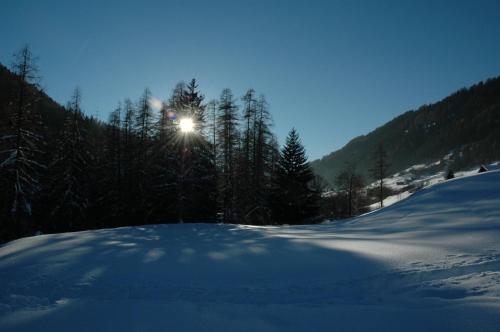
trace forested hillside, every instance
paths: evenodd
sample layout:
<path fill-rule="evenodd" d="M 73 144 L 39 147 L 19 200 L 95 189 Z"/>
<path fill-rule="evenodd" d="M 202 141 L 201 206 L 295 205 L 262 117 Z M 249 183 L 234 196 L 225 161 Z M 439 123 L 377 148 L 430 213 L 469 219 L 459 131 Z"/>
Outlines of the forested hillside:
<path fill-rule="evenodd" d="M 438 160 L 451 153 L 449 165 L 443 166 L 460 169 L 478 164 L 500 159 L 500 76 L 477 84 L 467 89 L 463 89 L 434 104 L 421 106 L 418 110 L 408 111 L 368 134 L 354 138 L 342 148 L 322 158 L 311 163 L 313 170 L 332 184 L 336 183 L 335 179 L 347 163 L 354 164 L 359 172 L 366 176 L 373 164 L 372 160 L 374 152 L 380 144 L 385 148 L 391 165 L 388 173 L 394 173 L 415 164 L 421 164 Z"/>
<path fill-rule="evenodd" d="M 45 124 L 44 133 L 45 138 L 49 144 L 55 140 L 58 134 L 63 128 L 65 119 L 67 115 L 66 109 L 55 101 L 43 91 L 40 87 L 33 85 L 28 85 L 29 91 L 36 101 L 34 105 L 38 114 L 40 114 L 42 122 Z M 10 103 L 12 103 L 12 96 L 17 92 L 17 84 L 16 75 L 0 63 L 0 122 L 6 124 L 8 114 L 6 111 Z M 92 131 L 100 131 L 104 129 L 103 123 L 99 123 L 94 119 L 88 118 L 84 118 L 85 127 Z"/>
<path fill-rule="evenodd" d="M 178 83 L 157 109 L 153 109 L 151 92 L 147 87 L 135 102 L 128 98 L 119 102 L 105 123 L 86 116 L 81 106 L 84 95 L 77 87 L 64 108 L 43 93 L 37 84 L 38 70 L 30 49 L 26 46 L 17 54 L 11 71 L 4 67 L 0 68 L 0 216 L 0 241 L 41 232 L 46 233 L 157 223 L 224 222 L 248 224 L 304 223 L 313 221 L 317 216 L 319 195 L 311 185 L 314 179 L 297 132 L 293 129 L 281 152 L 272 129 L 272 118 L 264 95 L 250 89 L 238 99 L 229 88 L 224 89 L 218 100 L 206 101 L 195 80 Z"/>

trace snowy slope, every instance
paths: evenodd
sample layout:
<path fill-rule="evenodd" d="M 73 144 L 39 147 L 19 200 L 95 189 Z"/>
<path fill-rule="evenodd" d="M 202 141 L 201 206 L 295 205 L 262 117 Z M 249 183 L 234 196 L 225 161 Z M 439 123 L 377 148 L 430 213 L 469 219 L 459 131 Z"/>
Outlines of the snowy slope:
<path fill-rule="evenodd" d="M 199 224 L 165 225 L 113 229 L 31 237 L 11 242 L 0 247 L 0 331 L 330 331 L 335 330 L 452 331 L 500 331 L 500 172 L 490 172 L 450 181 L 427 188 L 387 208 L 347 221 L 321 225 L 288 227 L 259 227 Z"/>
<path fill-rule="evenodd" d="M 408 197 L 418 189 L 428 187 L 445 181 L 445 171 L 443 170 L 438 171 L 436 167 L 441 167 L 449 157 L 449 154 L 441 160 L 428 164 L 424 164 L 414 165 L 400 172 L 394 174 L 384 180 L 384 185 L 393 190 L 396 194 L 389 196 L 384 199 L 384 206 L 389 206 L 403 199 Z M 474 167 L 466 170 L 458 171 L 454 174 L 456 178 L 477 174 L 481 165 L 477 165 Z M 499 170 L 499 162 L 495 162 L 490 164 L 486 165 L 487 169 L 492 170 Z M 381 206 L 376 202 L 368 206 L 369 210 L 376 210 Z M 367 186 L 367 188 L 377 188 L 379 183 L 376 181 Z"/>

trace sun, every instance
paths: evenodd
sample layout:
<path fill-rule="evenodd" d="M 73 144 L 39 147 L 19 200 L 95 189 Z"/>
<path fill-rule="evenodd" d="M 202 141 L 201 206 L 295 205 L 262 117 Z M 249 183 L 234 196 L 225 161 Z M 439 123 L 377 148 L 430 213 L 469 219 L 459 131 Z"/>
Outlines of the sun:
<path fill-rule="evenodd" d="M 181 132 L 185 133 L 189 133 L 193 131 L 194 129 L 194 123 L 192 119 L 190 118 L 182 118 L 179 123 L 179 125 Z"/>

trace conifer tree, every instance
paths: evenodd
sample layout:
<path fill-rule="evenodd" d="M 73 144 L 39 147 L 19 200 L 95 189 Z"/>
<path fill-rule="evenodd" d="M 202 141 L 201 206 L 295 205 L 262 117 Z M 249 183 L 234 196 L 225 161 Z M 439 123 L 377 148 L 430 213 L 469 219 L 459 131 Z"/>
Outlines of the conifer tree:
<path fill-rule="evenodd" d="M 174 122 L 175 118 L 169 104 L 163 101 L 155 127 L 156 128 L 153 149 L 153 156 L 151 170 L 151 177 L 153 180 L 151 186 L 151 198 L 149 216 L 149 221 L 160 223 L 170 222 L 171 223 L 177 220 L 177 201 L 176 199 L 178 187 L 178 176 L 179 160 L 176 146 L 178 130 Z"/>
<path fill-rule="evenodd" d="M 291 224 L 297 224 L 311 221 L 318 211 L 319 195 L 311 186 L 314 176 L 309 166 L 303 145 L 296 130 L 292 128 L 286 140 L 286 143 L 281 152 L 275 179 L 273 191 L 273 221 L 282 224 L 286 223 Z"/>
<path fill-rule="evenodd" d="M 108 218 L 110 223 L 114 225 L 119 223 L 123 213 L 123 193 L 124 189 L 123 184 L 123 171 L 122 164 L 123 160 L 122 151 L 123 147 L 122 126 L 121 116 L 122 110 L 121 103 L 117 108 L 110 113 L 109 120 L 106 129 L 106 136 L 103 163 L 100 168 L 99 176 L 101 181 L 99 186 L 100 206 L 101 210 L 106 212 L 101 212 L 101 218 Z"/>
<path fill-rule="evenodd" d="M 8 115 L 5 123 L 0 124 L 2 129 L 0 139 L 0 183 L 3 189 L 0 195 L 0 220 L 0 226 L 8 233 L 5 237 L 18 236 L 31 231 L 32 225 L 30 225 L 33 204 L 40 189 L 40 174 L 45 168 L 42 158 L 44 139 L 42 135 L 42 122 L 36 108 L 38 94 L 36 90 L 37 68 L 30 48 L 26 46 L 14 55 L 15 59 L 12 68 L 16 76 L 16 87 L 10 103 L 7 108 Z"/>
<path fill-rule="evenodd" d="M 52 221 L 52 231 L 60 231 L 84 229 L 89 200 L 89 178 L 90 164 L 92 161 L 91 149 L 89 148 L 87 139 L 82 131 L 83 114 L 81 110 L 81 94 L 79 89 L 75 88 L 73 95 L 67 107 L 67 115 L 62 134 L 58 141 L 58 149 L 50 165 L 50 172 L 52 181 L 50 185 L 50 217 Z"/>
<path fill-rule="evenodd" d="M 230 89 L 224 89 L 221 94 L 218 107 L 219 113 L 217 121 L 218 149 L 219 149 L 218 156 L 220 160 L 221 172 L 219 182 L 219 189 L 223 220 L 225 222 L 232 222 L 235 218 L 234 202 L 235 192 L 235 169 L 234 165 L 235 157 L 235 153 L 239 143 L 238 121 L 237 108 L 232 93 Z"/>
<path fill-rule="evenodd" d="M 151 198 L 152 193 L 151 189 L 153 179 L 151 176 L 151 172 L 153 165 L 152 153 L 154 132 L 154 117 L 153 110 L 151 106 L 152 93 L 147 87 L 138 101 L 135 114 L 134 138 L 135 142 L 133 152 L 133 156 L 131 168 L 132 191 L 136 197 L 134 201 L 134 207 L 136 211 L 132 214 L 137 218 L 141 218 L 143 224 L 147 221 L 149 217 Z"/>
<path fill-rule="evenodd" d="M 122 151 L 122 160 L 121 165 L 123 176 L 123 187 L 122 196 L 123 200 L 122 207 L 122 211 L 123 219 L 122 224 L 128 225 L 134 222 L 136 207 L 135 209 L 135 204 L 138 182 L 136 169 L 137 169 L 136 157 L 137 137 L 135 133 L 136 123 L 135 124 L 136 114 L 136 110 L 133 102 L 128 98 L 124 100 L 123 109 L 123 120 L 121 121 Z"/>
<path fill-rule="evenodd" d="M 209 112 L 210 123 L 208 133 L 207 133 L 209 137 L 208 138 L 212 146 L 213 161 L 214 165 L 217 165 L 217 104 L 217 100 L 211 100 L 208 104 L 207 108 Z"/>
<path fill-rule="evenodd" d="M 196 125 L 196 128 L 200 134 L 203 132 L 206 124 L 206 118 L 205 113 L 206 105 L 202 102 L 204 101 L 204 97 L 198 89 L 198 85 L 195 78 L 193 78 L 186 87 L 186 89 L 183 95 L 183 104 L 185 109 L 188 110 L 188 116 L 193 119 Z"/>

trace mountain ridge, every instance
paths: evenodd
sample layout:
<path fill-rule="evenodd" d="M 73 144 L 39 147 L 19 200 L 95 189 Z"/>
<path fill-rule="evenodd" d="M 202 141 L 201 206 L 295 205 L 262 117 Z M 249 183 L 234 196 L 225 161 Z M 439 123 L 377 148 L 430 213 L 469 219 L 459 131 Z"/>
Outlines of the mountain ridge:
<path fill-rule="evenodd" d="M 475 84 L 468 88 L 463 88 L 435 103 L 422 105 L 419 109 L 406 111 L 383 125 L 376 128 L 367 134 L 355 137 L 340 149 L 311 162 L 313 170 L 331 184 L 335 184 L 335 178 L 348 163 L 354 163 L 360 173 L 366 177 L 368 176 L 373 152 L 378 144 L 382 144 L 387 152 L 391 166 L 389 173 L 393 174 L 415 164 L 426 163 L 440 159 L 451 153 L 451 161 L 446 163 L 446 167 L 461 169 L 480 163 L 490 162 L 500 157 L 500 129 L 498 125 L 500 121 L 500 77 L 495 77 Z"/>

